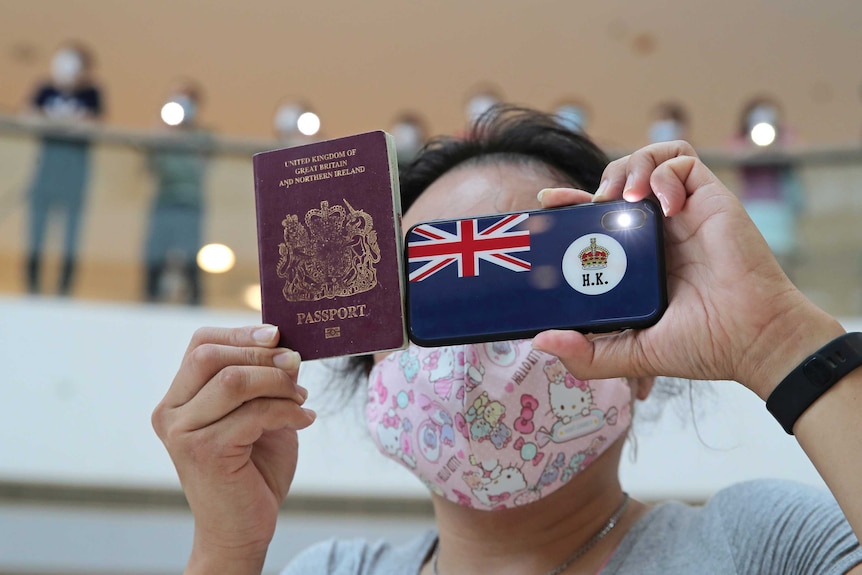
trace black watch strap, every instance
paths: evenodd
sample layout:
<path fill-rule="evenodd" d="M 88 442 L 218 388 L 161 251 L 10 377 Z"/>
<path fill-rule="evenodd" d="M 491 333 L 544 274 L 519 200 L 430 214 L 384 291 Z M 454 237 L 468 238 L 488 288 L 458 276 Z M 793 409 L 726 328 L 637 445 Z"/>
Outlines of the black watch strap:
<path fill-rule="evenodd" d="M 766 402 L 766 407 L 782 426 L 787 433 L 793 435 L 793 426 L 802 413 L 833 385 L 858 367 L 862 366 L 862 333 L 855 332 L 845 334 L 835 339 L 807 358 L 788 375 L 781 382 L 772 392 Z"/>

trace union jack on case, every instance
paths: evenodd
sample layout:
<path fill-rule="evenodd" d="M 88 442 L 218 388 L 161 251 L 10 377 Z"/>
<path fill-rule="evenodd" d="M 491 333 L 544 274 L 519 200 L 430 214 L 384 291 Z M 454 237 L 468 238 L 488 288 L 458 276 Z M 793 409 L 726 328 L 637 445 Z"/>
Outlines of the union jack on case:
<path fill-rule="evenodd" d="M 420 345 L 433 346 L 531 337 L 545 329 L 562 328 L 594 333 L 649 326 L 658 320 L 667 306 L 661 216 L 653 203 L 646 201 L 637 203 L 607 202 L 548 210 L 419 223 L 408 231 L 406 244 L 408 333 L 411 340 Z"/>
<path fill-rule="evenodd" d="M 529 230 L 516 228 L 527 220 L 529 214 L 512 214 L 496 218 L 486 218 L 480 230 L 480 219 L 461 220 L 456 224 L 454 233 L 432 223 L 418 224 L 411 229 L 414 239 L 410 244 L 408 253 L 410 263 L 428 262 L 410 271 L 409 281 L 421 281 L 452 264 L 457 265 L 459 277 L 479 275 L 478 261 L 482 260 L 515 271 L 530 271 L 530 263 L 513 255 L 518 252 L 528 252 L 530 245 L 530 237 Z"/>

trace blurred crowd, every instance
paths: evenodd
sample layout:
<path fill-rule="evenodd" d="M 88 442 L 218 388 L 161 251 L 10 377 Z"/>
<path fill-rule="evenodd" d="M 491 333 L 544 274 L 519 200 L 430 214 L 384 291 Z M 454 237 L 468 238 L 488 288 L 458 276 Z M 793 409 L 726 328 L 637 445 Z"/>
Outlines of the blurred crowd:
<path fill-rule="evenodd" d="M 144 148 L 154 188 L 142 257 L 144 271 L 140 297 L 147 302 L 183 302 L 194 305 L 203 303 L 198 254 L 202 247 L 202 222 L 206 199 L 206 169 L 213 151 L 214 135 L 199 122 L 205 92 L 195 80 L 187 79 L 169 84 L 160 114 L 166 130 L 154 135 Z M 42 281 L 43 253 L 49 223 L 63 226 L 61 268 L 55 292 L 67 296 L 73 288 L 78 257 L 78 244 L 90 173 L 90 144 L 87 138 L 64 136 L 62 132 L 47 132 L 41 139 L 39 154 L 26 195 L 28 208 L 25 277 L 27 290 L 33 294 L 47 291 Z M 104 117 L 106 102 L 94 72 L 94 56 L 82 42 L 68 41 L 59 47 L 51 60 L 49 77 L 34 88 L 28 102 L 28 114 L 62 126 L 93 126 Z M 796 223 L 803 195 L 793 166 L 779 154 L 771 161 L 740 162 L 740 196 L 777 256 L 789 266 L 796 251 Z M 735 150 L 778 149 L 793 141 L 792 132 L 786 126 L 777 100 L 763 95 L 753 99 L 740 112 L 738 130 L 731 143 Z M 277 106 L 273 119 L 273 134 L 284 147 L 314 142 L 321 121 L 306 103 L 289 99 Z M 387 130 L 394 136 L 400 166 L 407 165 L 429 139 L 428 124 L 419 112 L 406 110 L 395 114 Z M 668 100 L 654 107 L 647 136 L 651 143 L 690 138 L 690 117 L 683 103 Z M 573 98 L 558 102 L 552 112 L 562 127 L 589 134 L 591 112 L 586 104 Z M 496 87 L 485 85 L 475 88 L 464 101 L 465 126 L 505 99 Z"/>

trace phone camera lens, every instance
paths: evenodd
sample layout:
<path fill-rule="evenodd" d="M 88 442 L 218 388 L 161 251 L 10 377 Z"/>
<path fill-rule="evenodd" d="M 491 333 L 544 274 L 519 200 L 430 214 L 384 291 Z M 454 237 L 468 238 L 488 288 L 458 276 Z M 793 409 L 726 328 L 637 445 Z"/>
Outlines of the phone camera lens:
<path fill-rule="evenodd" d="M 633 209 L 617 210 L 605 213 L 602 219 L 602 227 L 608 231 L 614 231 L 633 230 L 642 227 L 646 221 L 646 214 L 642 209 L 637 208 Z"/>

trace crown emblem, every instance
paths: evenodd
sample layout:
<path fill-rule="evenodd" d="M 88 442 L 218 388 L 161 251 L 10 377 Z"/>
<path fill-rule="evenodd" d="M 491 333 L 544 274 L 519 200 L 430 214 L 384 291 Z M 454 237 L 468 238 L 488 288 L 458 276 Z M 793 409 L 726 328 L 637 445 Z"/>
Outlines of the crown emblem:
<path fill-rule="evenodd" d="M 319 209 L 311 209 L 305 215 L 304 219 L 306 227 L 313 237 L 324 241 L 339 238 L 343 235 L 346 212 L 343 206 L 340 205 L 330 206 L 328 201 L 322 201 Z M 357 212 L 351 208 L 352 212 Z"/>
<path fill-rule="evenodd" d="M 590 246 L 581 251 L 579 255 L 581 262 L 582 268 L 586 270 L 602 269 L 607 267 L 608 263 L 609 251 L 605 247 L 596 244 L 596 238 L 590 238 Z"/>
<path fill-rule="evenodd" d="M 283 295 L 287 301 L 314 301 L 349 296 L 368 291 L 377 285 L 377 276 L 375 266 L 380 260 L 380 251 L 372 217 L 362 209 L 355 209 L 344 199 L 344 206 L 338 205 L 331 206 L 328 201 L 321 201 L 319 209 L 310 209 L 301 221 L 298 215 L 287 214 L 282 223 L 284 230 L 284 243 L 279 244 L 279 260 L 276 271 L 277 275 L 285 280 Z"/>

